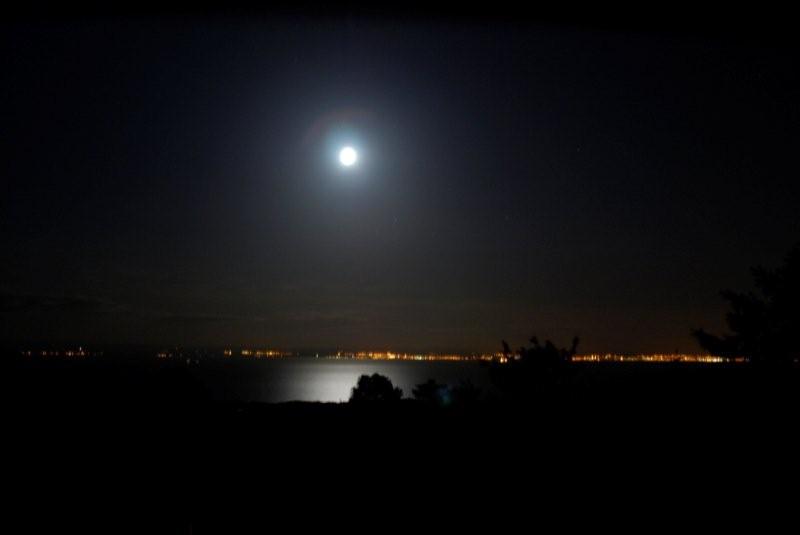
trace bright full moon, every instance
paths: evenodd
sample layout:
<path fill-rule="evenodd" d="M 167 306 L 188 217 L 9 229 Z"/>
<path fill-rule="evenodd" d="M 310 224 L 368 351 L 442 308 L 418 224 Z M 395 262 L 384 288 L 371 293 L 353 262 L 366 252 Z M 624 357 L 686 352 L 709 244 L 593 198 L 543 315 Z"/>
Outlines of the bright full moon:
<path fill-rule="evenodd" d="M 349 167 L 355 164 L 357 160 L 357 152 L 351 146 L 345 146 L 339 153 L 339 160 L 342 165 Z"/>

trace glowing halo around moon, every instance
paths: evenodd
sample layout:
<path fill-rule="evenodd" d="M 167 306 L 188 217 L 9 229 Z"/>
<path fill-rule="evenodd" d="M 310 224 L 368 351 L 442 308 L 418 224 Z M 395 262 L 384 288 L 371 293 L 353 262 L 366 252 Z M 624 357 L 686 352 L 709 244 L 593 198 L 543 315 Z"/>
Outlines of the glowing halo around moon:
<path fill-rule="evenodd" d="M 356 151 L 353 147 L 349 146 L 344 146 L 339 152 L 339 161 L 343 166 L 347 167 L 351 167 L 356 163 L 358 159 L 358 155 Z"/>

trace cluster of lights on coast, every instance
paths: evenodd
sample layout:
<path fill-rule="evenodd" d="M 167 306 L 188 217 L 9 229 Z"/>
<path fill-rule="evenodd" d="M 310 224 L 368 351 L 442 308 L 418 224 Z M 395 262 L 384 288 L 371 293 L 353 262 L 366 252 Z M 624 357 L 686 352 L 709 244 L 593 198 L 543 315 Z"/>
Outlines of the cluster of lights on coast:
<path fill-rule="evenodd" d="M 102 351 L 92 351 L 85 349 L 81 346 L 76 349 L 60 349 L 40 350 L 36 351 L 32 350 L 24 350 L 20 352 L 22 356 L 29 357 L 44 357 L 49 358 L 53 357 L 58 358 L 76 358 L 95 357 L 104 355 Z"/>
<path fill-rule="evenodd" d="M 246 358 L 280 358 L 294 356 L 294 353 L 270 349 L 242 349 L 237 355 Z M 227 349 L 222 352 L 225 357 L 230 357 L 234 356 L 234 351 L 230 349 Z"/>
<path fill-rule="evenodd" d="M 504 362 L 506 358 L 502 353 L 490 354 L 471 354 L 467 355 L 461 354 L 418 353 L 399 353 L 388 351 L 376 351 L 342 352 L 341 351 L 326 358 L 341 359 L 368 360 L 390 360 L 413 361 L 469 361 L 480 360 L 489 361 L 503 359 Z"/>
<path fill-rule="evenodd" d="M 340 360 L 391 361 L 434 361 L 457 362 L 478 361 L 504 363 L 521 358 L 518 354 L 505 354 L 501 352 L 464 354 L 452 353 L 413 353 L 386 351 L 338 351 L 330 354 L 315 354 L 316 358 Z M 746 363 L 747 359 L 743 357 L 732 358 L 705 354 L 620 354 L 606 353 L 604 354 L 585 354 L 572 356 L 571 361 L 577 363 L 664 363 L 737 364 Z M 258 349 L 244 348 L 235 350 L 230 348 L 222 350 L 222 356 L 226 358 L 257 359 L 281 359 L 304 356 L 298 353 L 274 349 Z M 55 358 L 82 358 L 103 356 L 103 352 L 80 348 L 72 349 L 23 350 L 19 352 L 23 357 Z M 182 358 L 186 356 L 182 350 L 157 351 L 156 357 L 160 359 L 169 359 Z M 211 357 L 220 353 L 210 352 L 191 352 L 193 362 L 204 356 Z"/>
<path fill-rule="evenodd" d="M 410 353 L 386 351 L 338 351 L 334 354 L 316 355 L 317 358 L 340 360 L 408 361 L 480 361 L 506 363 L 520 358 L 518 354 L 490 353 L 459 354 L 437 353 Z M 697 354 L 608 354 L 592 354 L 576 355 L 570 358 L 572 362 L 581 363 L 641 362 L 646 363 L 695 363 L 706 364 L 743 363 L 748 361 L 744 357 L 732 358 L 713 355 Z M 227 349 L 222 353 L 226 357 L 260 358 L 282 358 L 299 356 L 295 353 L 270 349 L 244 349 L 237 351 Z"/>
<path fill-rule="evenodd" d="M 632 355 L 612 354 L 589 354 L 585 355 L 576 355 L 571 358 L 572 362 L 642 362 L 665 363 L 743 363 L 748 361 L 745 357 L 730 358 L 713 355 L 691 354 L 636 354 Z"/>

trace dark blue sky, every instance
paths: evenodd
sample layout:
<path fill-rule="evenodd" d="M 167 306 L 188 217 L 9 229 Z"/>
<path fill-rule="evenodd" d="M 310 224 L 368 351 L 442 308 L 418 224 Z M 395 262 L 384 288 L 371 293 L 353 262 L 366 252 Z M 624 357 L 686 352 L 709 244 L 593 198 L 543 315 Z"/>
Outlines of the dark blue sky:
<path fill-rule="evenodd" d="M 743 41 L 723 35 L 503 21 L 334 18 L 123 18 L 14 22 L 3 30 L 2 127 L 5 151 L 0 202 L 2 340 L 87 343 L 250 344 L 288 348 L 357 348 L 494 350 L 503 337 L 517 346 L 534 333 L 564 341 L 579 333 L 583 351 L 695 351 L 691 327 L 720 328 L 724 308 L 718 290 L 749 285 L 748 266 L 777 263 L 800 235 L 797 150 L 800 139 L 796 48 Z M 359 169 L 343 173 L 330 150 L 349 141 L 361 148 Z"/>

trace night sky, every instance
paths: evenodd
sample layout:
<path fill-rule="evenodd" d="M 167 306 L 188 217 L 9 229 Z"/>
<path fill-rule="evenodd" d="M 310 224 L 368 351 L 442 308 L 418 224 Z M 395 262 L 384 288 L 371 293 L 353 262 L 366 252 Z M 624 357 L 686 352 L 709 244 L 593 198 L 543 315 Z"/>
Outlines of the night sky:
<path fill-rule="evenodd" d="M 697 351 L 691 328 L 721 329 L 725 307 L 720 289 L 748 287 L 750 265 L 775 265 L 800 237 L 798 166 L 800 95 L 796 49 L 712 34 L 496 20 L 285 16 L 274 18 L 99 18 L 17 21 L 3 26 L 1 103 L 3 151 L 0 197 L 0 341 L 105 344 L 253 345 L 290 349 L 499 350 L 501 338 L 519 346 L 533 333 L 565 344 L 578 333 L 582 352 Z M 358 148 L 360 160 L 352 170 L 340 167 L 335 152 L 346 143 Z"/>

